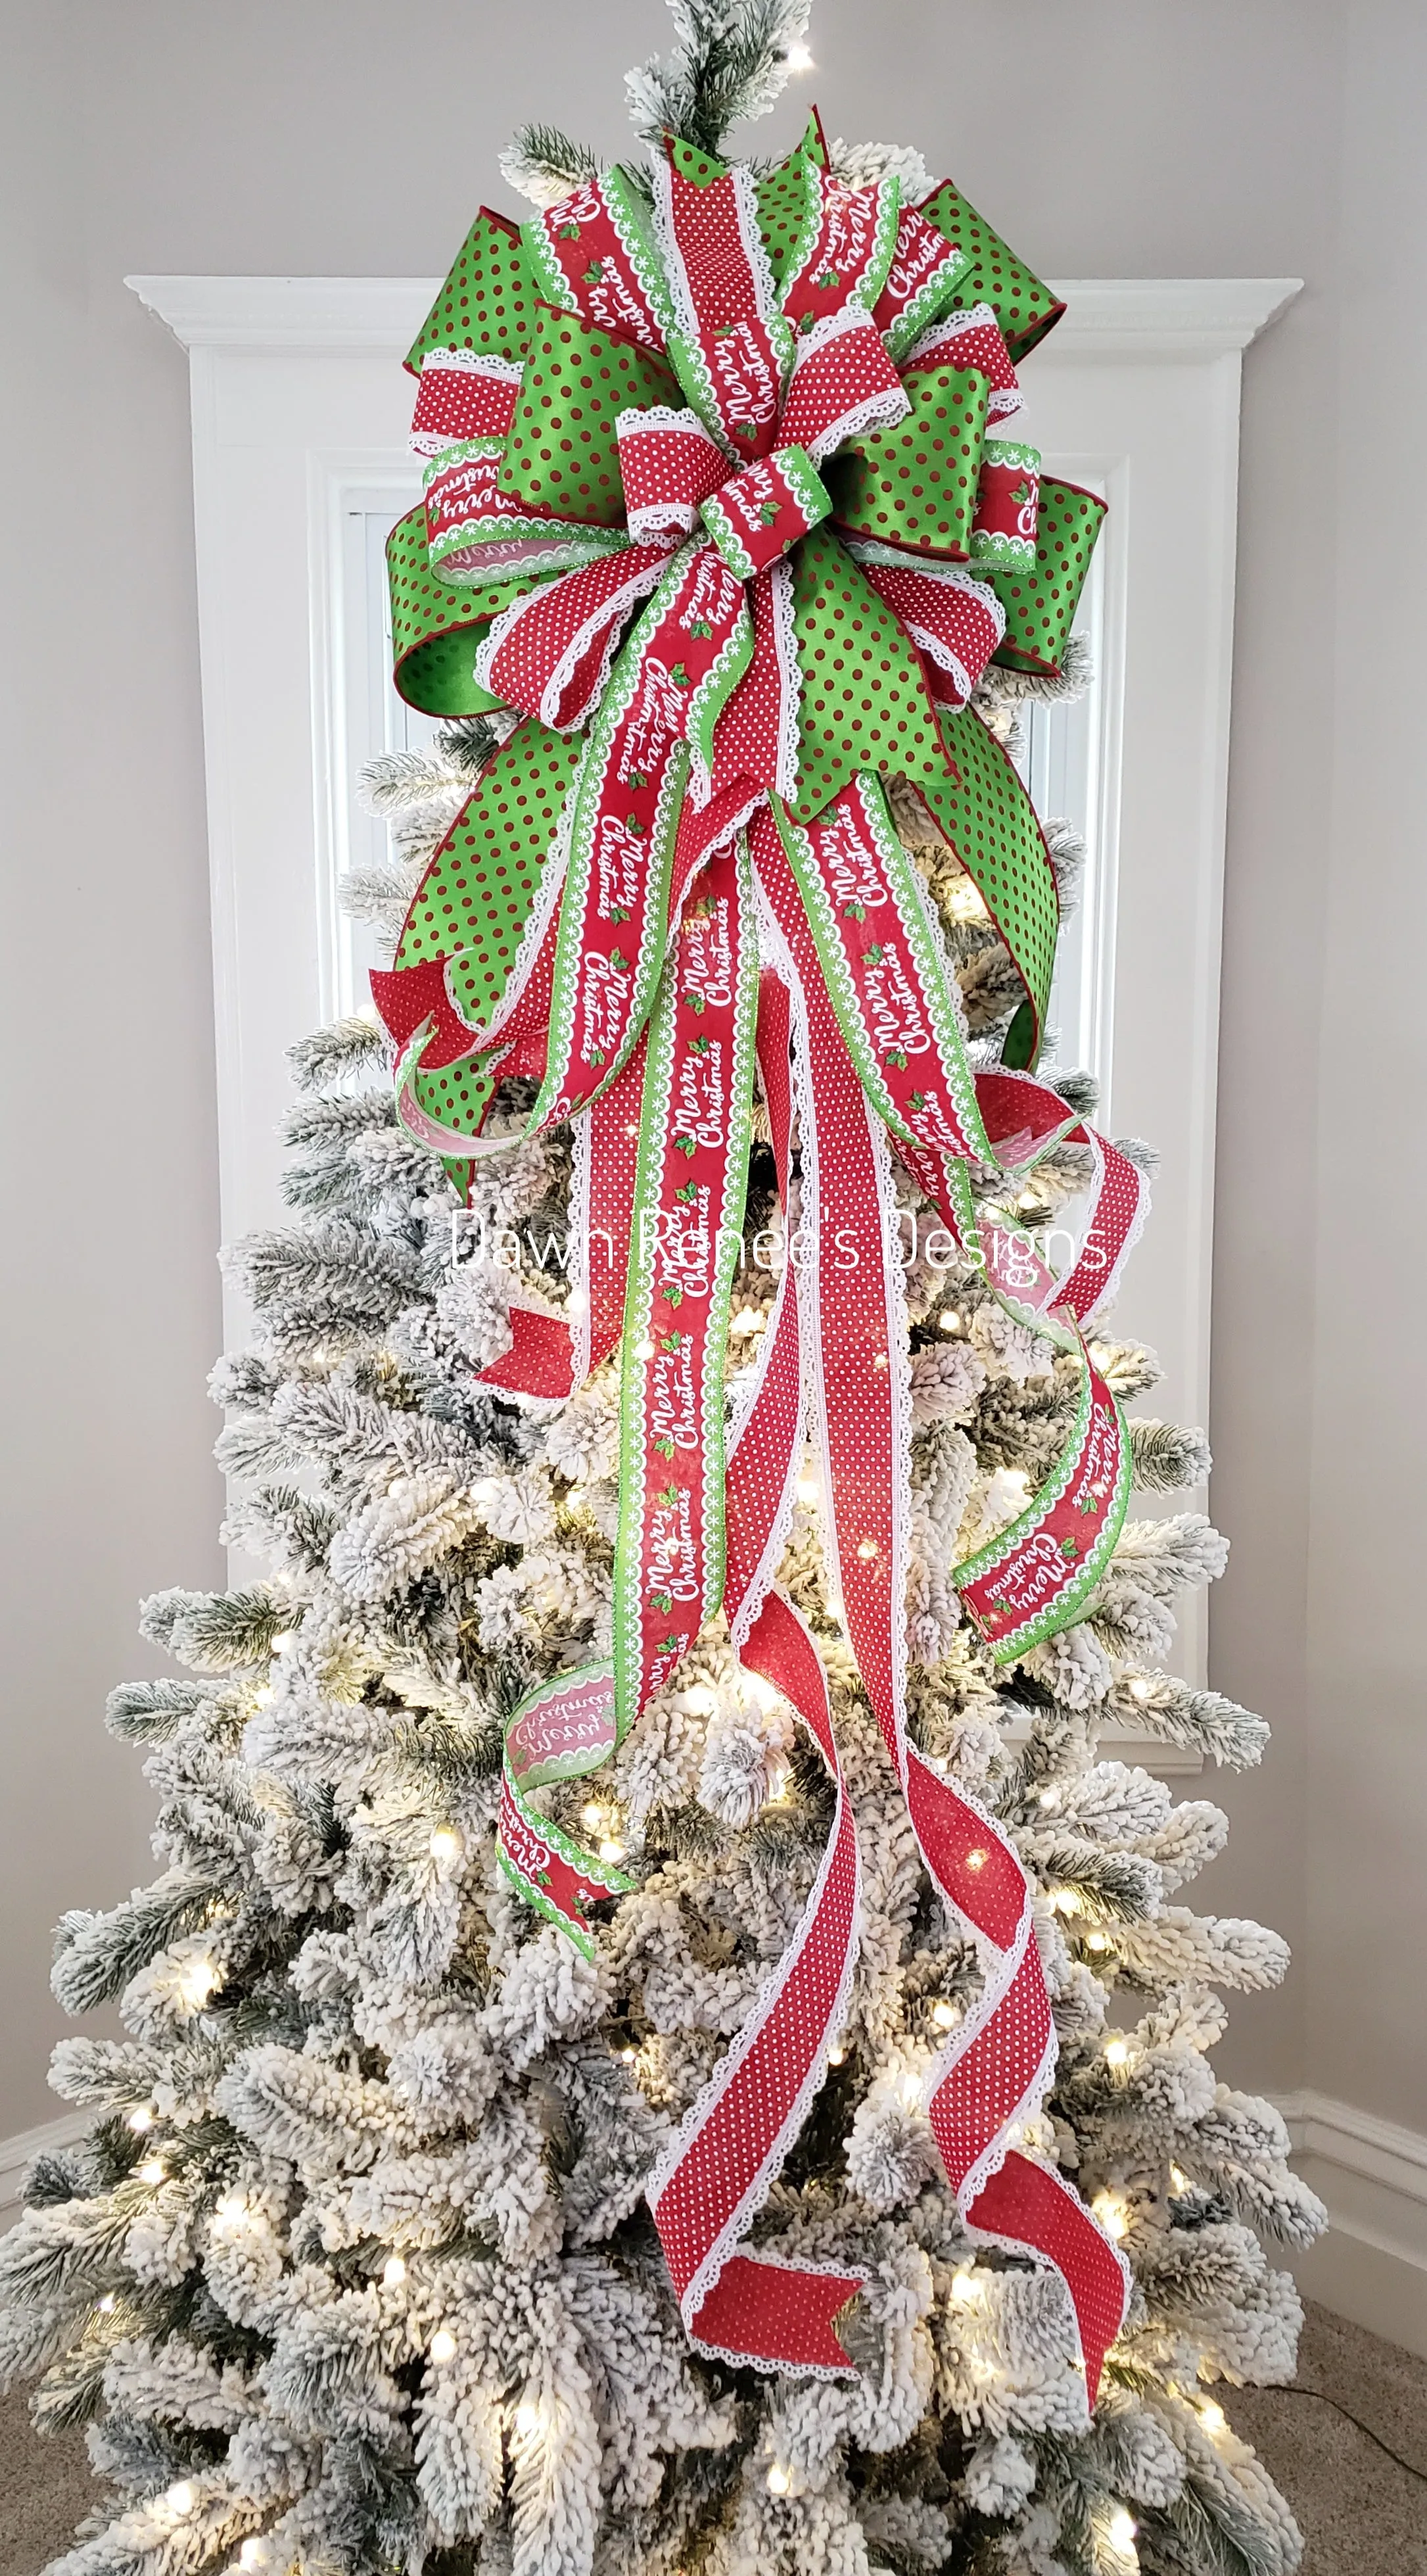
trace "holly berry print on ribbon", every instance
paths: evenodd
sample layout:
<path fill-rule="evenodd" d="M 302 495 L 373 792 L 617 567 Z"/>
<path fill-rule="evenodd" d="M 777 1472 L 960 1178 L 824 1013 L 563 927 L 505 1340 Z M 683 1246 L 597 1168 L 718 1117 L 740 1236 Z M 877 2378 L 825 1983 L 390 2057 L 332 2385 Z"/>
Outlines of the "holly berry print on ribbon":
<path fill-rule="evenodd" d="M 502 1869 L 536 1910 L 561 1928 L 585 1957 L 593 1957 L 594 1946 L 584 1911 L 586 1904 L 628 1891 L 634 1883 L 611 1864 L 589 1854 L 534 1805 L 531 1793 L 543 1785 L 587 1776 L 603 1766 L 616 1744 L 615 1701 L 612 1667 L 604 1663 L 580 1667 L 536 1688 L 517 1707 L 506 1728 L 498 1830 L 498 1853 Z"/>
<path fill-rule="evenodd" d="M 624 1332 L 619 1538 L 615 1574 L 615 1662 L 622 1730 L 671 1675 L 722 1598 L 724 1567 L 724 1373 L 731 1286 L 739 1258 L 749 1141 L 758 972 L 746 842 L 741 836 L 712 859 L 699 877 L 669 956 L 650 1032 Z"/>
<path fill-rule="evenodd" d="M 1127 1510 L 1131 1478 L 1129 1447 L 1116 1398 L 1085 1353 L 1081 1389 L 1072 1434 L 1057 1469 L 1022 1514 L 953 1571 L 952 1582 L 998 1663 L 1012 1660 L 1069 1623 L 1083 1607 L 1104 1572 Z"/>

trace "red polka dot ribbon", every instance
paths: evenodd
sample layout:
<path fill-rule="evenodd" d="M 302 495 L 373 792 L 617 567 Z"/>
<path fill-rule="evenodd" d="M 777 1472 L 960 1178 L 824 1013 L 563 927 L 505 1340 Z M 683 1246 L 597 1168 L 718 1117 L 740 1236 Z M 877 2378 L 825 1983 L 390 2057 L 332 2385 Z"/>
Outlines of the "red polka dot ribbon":
<path fill-rule="evenodd" d="M 375 998 L 395 1045 L 399 1115 L 465 1185 L 477 1157 L 514 1141 L 487 1128 L 501 1082 L 520 1074 L 538 1086 L 520 1134 L 573 1122 L 570 1301 L 521 1290 L 491 1385 L 551 1398 L 620 1351 L 622 1436 L 613 1665 L 549 1684 L 511 1721 L 499 1832 L 502 1861 L 532 1902 L 588 1946 L 587 1910 L 626 1883 L 553 1827 L 538 1790 L 598 1768 L 722 1604 L 742 1663 L 792 1703 L 827 1766 L 836 1799 L 827 1850 L 795 1936 L 648 2190 L 688 2332 L 705 2350 L 795 2372 L 849 2369 L 834 2323 L 857 2277 L 788 2264 L 743 2242 L 827 2069 L 855 1964 L 859 1866 L 822 1664 L 804 1624 L 773 1588 L 806 1432 L 820 1445 L 828 1573 L 930 1872 L 982 1957 L 984 1994 L 926 2074 L 920 2096 L 968 2226 L 1061 2272 L 1089 2396 L 1123 2311 L 1123 2269 L 1071 2188 L 1028 2138 L 1055 2054 L 1024 1873 L 1002 1831 L 907 1741 L 904 1692 L 910 1475 L 907 1342 L 889 1157 L 898 1154 L 940 1216 L 950 1257 L 977 1263 L 1003 1307 L 1078 1361 L 1082 1398 L 1065 1452 L 1023 1512 L 953 1573 L 965 1613 L 1003 1663 L 1072 1619 L 1103 1571 L 1125 1507 L 1124 1427 L 1081 1332 L 1113 1288 L 1144 1209 L 1139 1173 L 1032 1074 L 1056 945 L 1054 875 L 1026 792 L 969 703 L 991 657 L 1052 669 L 1067 636 L 1101 505 L 1041 478 L 1035 452 L 994 435 L 1019 403 L 1014 360 L 1056 316 L 1050 296 L 949 185 L 913 209 L 892 177 L 859 189 L 834 177 L 815 118 L 798 153 L 762 178 L 670 139 L 649 205 L 618 170 L 591 181 L 514 236 L 481 216 L 415 351 L 426 504 L 391 540 L 398 684 L 434 714 L 515 716 L 429 869 Z M 888 811 L 883 772 L 911 781 L 1004 940 L 1026 992 L 998 1069 L 972 1064 L 939 919 Z M 792 1137 L 800 1144 L 803 1263 L 783 1275 L 757 1360 L 729 1416 L 723 1387 L 731 1288 L 739 1261 L 756 1057 L 788 1223 Z M 1090 1156 L 1089 1219 L 1069 1270 L 1054 1274 L 1015 1223 L 1012 1201 L 1038 1158 L 1067 1138 Z"/>

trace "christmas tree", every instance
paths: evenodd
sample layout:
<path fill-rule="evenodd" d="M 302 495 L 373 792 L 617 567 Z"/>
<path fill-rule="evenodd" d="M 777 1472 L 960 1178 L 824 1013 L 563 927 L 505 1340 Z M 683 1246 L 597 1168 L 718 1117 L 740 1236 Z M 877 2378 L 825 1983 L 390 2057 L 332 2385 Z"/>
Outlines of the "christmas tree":
<path fill-rule="evenodd" d="M 666 550 L 630 597 L 599 511 L 554 513 L 576 558 L 552 567 L 528 451 L 441 410 L 521 372 L 436 311 L 423 381 L 432 563 L 491 629 L 473 682 L 435 624 L 414 643 L 445 729 L 368 774 L 394 858 L 348 888 L 384 946 L 383 1016 L 347 1020 L 294 1050 L 287 1224 L 237 1248 L 256 1337 L 215 1372 L 232 1539 L 270 1570 L 228 1594 L 159 1593 L 141 1623 L 187 1676 L 118 1689 L 108 1723 L 147 1752 L 162 1875 L 115 1910 L 60 1925 L 54 1990 L 75 2015 L 117 1999 L 126 2037 L 61 2043 L 53 2083 L 95 2115 L 86 2143 L 31 2170 L 25 2217 L 0 2247 L 0 2369 L 35 2378 L 40 2427 L 84 2423 L 108 2499 L 64 2561 L 67 2576 L 483 2569 L 504 2576 L 828 2576 L 984 2570 L 1003 2576 L 1283 2576 L 1300 2555 L 1292 2517 L 1220 2405 L 1225 2387 L 1290 2377 L 1300 2308 L 1260 2241 L 1307 2242 L 1323 2222 L 1272 2108 L 1215 2082 L 1224 1993 L 1275 1984 L 1287 1953 L 1269 1930 L 1193 1914 L 1178 1893 L 1223 1845 L 1225 1818 L 1098 1749 L 1125 1726 L 1236 1767 L 1261 1758 L 1262 1721 L 1167 1674 L 1175 1597 L 1219 1573 L 1226 1547 L 1201 1514 L 1124 1518 L 1114 1496 L 1196 1486 L 1209 1467 L 1201 1433 L 1118 1413 L 1156 1384 L 1156 1359 L 1043 1269 L 1035 1244 L 1114 1183 L 1128 1237 L 1148 1155 L 1095 1138 L 1086 1076 L 1031 1071 L 1048 977 L 928 762 L 868 761 L 839 918 L 874 977 L 893 954 L 869 907 L 907 931 L 911 996 L 947 990 L 979 1151 L 936 1159 L 905 1044 L 882 1048 L 877 1107 L 906 1152 L 874 1166 L 897 1279 L 863 1412 L 841 1426 L 817 1189 L 844 1215 L 812 964 L 776 885 L 812 889 L 824 845 L 794 792 L 701 845 L 651 1059 L 633 1143 L 668 1106 L 677 1200 L 693 1204 L 723 1000 L 694 964 L 758 882 L 758 1092 L 737 1148 L 707 1362 L 729 1460 L 728 1588 L 689 1589 L 642 1519 L 688 1493 L 672 1433 L 664 1494 L 639 1469 L 643 1394 L 698 1294 L 636 1260 L 612 1331 L 589 1255 L 602 1166 L 534 1058 L 473 1003 L 453 1053 L 421 940 L 470 818 L 557 763 L 584 722 L 665 603 Z M 679 181 L 756 206 L 778 280 L 809 277 L 805 421 L 757 512 L 737 515 L 758 463 L 716 458 L 702 520 L 753 594 L 761 535 L 792 507 L 807 567 L 826 461 L 843 532 L 855 528 L 916 389 L 855 374 L 819 432 L 816 359 L 878 336 L 908 373 L 948 311 L 986 423 L 1013 408 L 1007 339 L 1026 350 L 1049 317 L 1027 272 L 988 307 L 965 274 L 1006 282 L 1010 254 L 905 151 L 808 140 L 787 164 L 735 183 L 719 157 L 730 124 L 773 103 L 807 27 L 804 0 L 675 1 L 676 54 L 629 77 L 655 163 L 608 175 L 560 135 L 528 130 L 506 171 L 549 216 L 526 237 L 550 304 L 578 317 L 559 262 L 637 314 L 661 256 L 684 258 Z M 951 605 L 994 626 L 972 668 L 880 538 L 857 561 L 911 630 L 960 775 L 1014 747 L 1020 707 L 1081 682 L 1074 645 L 1015 628 L 1036 461 L 1020 448 L 986 460 Z M 551 571 L 612 582 L 592 670 L 586 622 L 524 724 L 512 615 Z M 790 1350 L 796 1391 L 778 1500 L 759 1527 L 776 1590 L 740 1577 L 737 1460 Z M 690 2176 L 747 2075 L 776 2106 L 740 2190 Z M 892 1539 L 847 1537 L 842 1491 L 887 1399 Z M 975 2055 L 1026 1978 L 1054 2030 L 1001 2095 Z M 1057 1566 L 1057 1612 L 1016 1624 L 1006 1532 Z M 888 265 L 933 231 L 938 292 L 899 333 Z M 868 1645 L 883 1558 L 900 1569 L 890 1728 Z M 1023 845 L 1067 910 L 1081 853 L 1067 825 Z M 531 513 L 523 533 L 471 496 L 493 451 Z M 796 1374 L 801 1302 L 818 1274 L 824 1380 Z M 824 1979 L 775 2065 L 777 2022 L 801 1970 Z M 784 214 L 783 188 L 842 225 L 840 252 Z M 724 639 L 735 681 L 759 662 L 734 599 Z M 697 1003 L 686 1054 L 659 1060 L 659 1031 Z M 638 852 L 614 926 L 638 952 Z M 978 1910 L 976 1879 L 1012 1890 L 1006 1928 Z M 719 815 L 717 735 L 707 730 L 702 804 Z M 688 401 L 673 448 L 717 448 Z M 640 335 L 608 331 L 628 392 Z M 986 2131 L 959 2160 L 949 2103 Z M 1076 1488 L 1092 1424 L 1110 1466 Z M 716 591 L 689 647 L 721 645 Z M 461 552 L 515 587 L 492 604 Z M 953 1851 L 936 1798 L 970 1827 Z"/>

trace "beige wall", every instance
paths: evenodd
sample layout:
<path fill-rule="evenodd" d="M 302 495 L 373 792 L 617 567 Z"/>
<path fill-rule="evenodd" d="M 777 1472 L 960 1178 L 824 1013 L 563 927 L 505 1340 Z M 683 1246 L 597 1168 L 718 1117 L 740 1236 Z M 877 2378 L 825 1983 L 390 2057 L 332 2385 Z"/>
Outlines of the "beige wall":
<path fill-rule="evenodd" d="M 1238 655 L 1227 893 L 1215 1357 L 1216 1510 L 1236 1549 L 1214 1618 L 1216 1680 L 1271 1715 L 1277 1739 L 1266 1771 L 1228 1789 L 1236 1838 L 1207 1887 L 1212 1903 L 1277 1920 L 1299 1947 L 1289 1993 L 1239 2008 L 1229 2065 L 1277 2089 L 1307 2082 L 1427 2129 L 1427 2048 L 1391 2022 L 1397 1914 L 1427 1905 L 1417 1861 L 1427 1786 L 1410 1553 L 1424 1349 L 1412 1268 L 1425 1225 L 1404 1096 L 1421 1041 L 1414 724 L 1427 666 L 1413 583 L 1423 545 L 1410 443 L 1362 448 L 1370 424 L 1420 418 L 1419 255 L 1427 244 L 1411 123 L 1426 67 L 1420 8 L 1285 0 L 819 0 L 817 92 L 835 132 L 916 139 L 1043 269 L 1062 274 L 1302 274 L 1307 292 L 1246 366 Z M 136 1765 L 99 1731 L 104 1688 L 150 1665 L 133 1638 L 134 1599 L 156 1585 L 215 1578 L 218 1496 L 202 1382 L 218 1336 L 212 1047 L 184 358 L 120 285 L 124 272 L 423 273 L 444 269 L 516 119 L 537 111 L 619 149 L 621 69 L 664 39 L 657 0 L 406 0 L 4 1 L 3 491 L 14 589 L 4 642 L 6 1184 L 3 1752 L 0 2136 L 47 2117 L 47 1931 L 62 1906 L 110 1901 L 144 1871 L 146 1798 Z M 1391 1279 L 1357 1345 L 1339 1342 L 1344 1170 L 1355 1169 Z"/>

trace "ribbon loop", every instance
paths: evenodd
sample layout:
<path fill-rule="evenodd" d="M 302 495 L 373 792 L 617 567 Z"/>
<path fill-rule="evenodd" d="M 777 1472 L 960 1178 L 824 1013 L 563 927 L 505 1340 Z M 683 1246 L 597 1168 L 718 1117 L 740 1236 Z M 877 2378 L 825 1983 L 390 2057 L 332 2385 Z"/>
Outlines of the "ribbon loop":
<path fill-rule="evenodd" d="M 789 444 L 745 468 L 702 504 L 701 516 L 715 545 L 738 580 L 749 581 L 790 549 L 828 514 L 831 505 L 828 494 L 804 448 Z"/>

